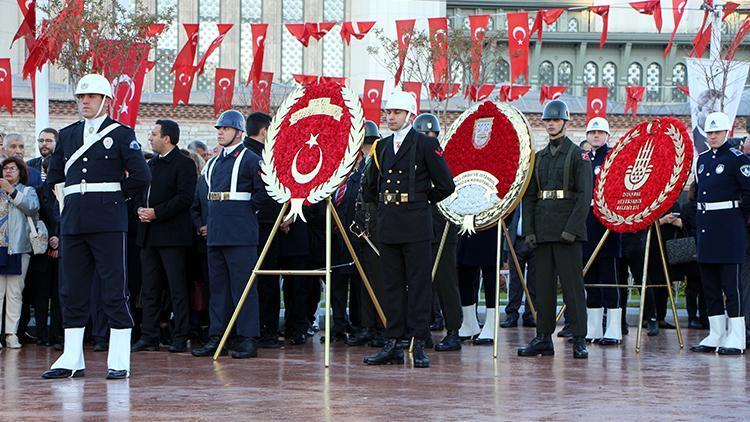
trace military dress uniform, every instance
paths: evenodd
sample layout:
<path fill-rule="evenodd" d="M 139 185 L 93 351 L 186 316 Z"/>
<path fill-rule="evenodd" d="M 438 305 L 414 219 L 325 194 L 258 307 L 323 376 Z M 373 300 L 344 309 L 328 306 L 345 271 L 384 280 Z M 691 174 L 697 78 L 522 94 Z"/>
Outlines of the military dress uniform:
<path fill-rule="evenodd" d="M 429 326 L 432 304 L 432 289 L 431 282 L 433 226 L 429 203 L 437 203 L 451 194 L 455 188 L 452 175 L 445 160 L 437 139 L 425 136 L 407 126 L 399 132 L 406 133 L 399 148 L 394 148 L 394 134 L 382 139 L 376 144 L 373 159 L 376 165 L 369 167 L 364 188 L 365 201 L 378 202 L 377 234 L 380 244 L 381 275 L 384 286 L 382 303 L 387 319 L 384 336 L 392 340 L 414 337 L 423 348 L 425 340 L 430 336 Z"/>
<path fill-rule="evenodd" d="M 745 348 L 744 320 L 741 314 L 739 291 L 740 268 L 745 258 L 746 241 L 745 234 L 745 217 L 750 211 L 750 159 L 741 152 L 731 147 L 725 142 L 721 147 L 715 150 L 710 149 L 698 156 L 696 172 L 697 192 L 697 256 L 709 319 L 710 333 L 693 351 L 712 351 L 718 347 L 741 350 Z M 727 330 L 727 315 L 729 319 L 729 330 Z"/>

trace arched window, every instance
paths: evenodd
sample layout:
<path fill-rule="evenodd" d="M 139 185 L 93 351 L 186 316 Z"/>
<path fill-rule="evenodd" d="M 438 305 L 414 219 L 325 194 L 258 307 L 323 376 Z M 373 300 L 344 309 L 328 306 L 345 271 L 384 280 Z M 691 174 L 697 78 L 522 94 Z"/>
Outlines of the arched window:
<path fill-rule="evenodd" d="M 642 66 L 638 63 L 633 62 L 628 67 L 628 73 L 627 82 L 628 86 L 643 86 L 643 71 Z"/>
<path fill-rule="evenodd" d="M 578 32 L 579 28 L 579 24 L 577 19 L 575 18 L 570 18 L 568 21 L 568 32 Z"/>
<path fill-rule="evenodd" d="M 682 63 L 678 63 L 673 67 L 672 78 L 672 82 L 673 86 L 683 86 L 687 84 L 687 70 L 686 66 Z M 679 89 L 673 89 L 672 94 L 673 101 L 678 102 L 683 102 L 687 100 L 687 95 Z"/>
<path fill-rule="evenodd" d="M 661 101 L 661 66 L 656 63 L 652 63 L 648 65 L 646 73 L 646 101 Z"/>
<path fill-rule="evenodd" d="M 598 66 L 593 62 L 587 62 L 584 67 L 583 72 L 583 84 L 586 88 L 586 86 L 596 86 L 598 83 Z"/>
<path fill-rule="evenodd" d="M 555 84 L 554 83 L 554 65 L 548 61 L 543 61 L 539 66 L 538 76 L 539 80 L 539 86 L 551 85 Z"/>
<path fill-rule="evenodd" d="M 557 20 L 550 25 L 544 24 L 545 28 L 545 31 L 550 32 L 557 32 Z"/>
<path fill-rule="evenodd" d="M 608 87 L 608 98 L 613 99 L 616 97 L 617 89 L 617 68 L 614 62 L 607 62 L 602 68 L 602 84 Z"/>
<path fill-rule="evenodd" d="M 557 84 L 561 86 L 571 86 L 572 82 L 572 67 L 573 69 L 571 62 L 564 61 L 559 64 L 558 69 L 558 80 Z"/>

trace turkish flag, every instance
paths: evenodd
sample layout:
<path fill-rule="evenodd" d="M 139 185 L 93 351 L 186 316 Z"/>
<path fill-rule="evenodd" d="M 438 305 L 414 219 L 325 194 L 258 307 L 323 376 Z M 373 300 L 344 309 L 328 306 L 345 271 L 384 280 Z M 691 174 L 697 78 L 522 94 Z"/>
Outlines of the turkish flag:
<path fill-rule="evenodd" d="M 542 42 L 543 24 L 545 22 L 548 26 L 551 25 L 558 20 L 560 16 L 564 13 L 566 9 L 560 8 L 555 8 L 557 9 L 541 10 L 538 11 L 534 22 L 530 32 L 531 37 L 536 31 L 538 36 L 538 41 Z"/>
<path fill-rule="evenodd" d="M 372 28 L 376 22 L 372 21 L 367 21 L 355 22 L 347 21 L 342 24 L 342 27 L 340 33 L 342 40 L 348 45 L 350 44 L 351 36 L 359 40 L 363 39 L 366 35 Z"/>
<path fill-rule="evenodd" d="M 661 32 L 662 26 L 661 4 L 661 0 L 651 0 L 645 1 L 633 2 L 629 3 L 631 7 L 640 13 L 646 15 L 652 15 L 654 19 L 658 32 Z"/>
<path fill-rule="evenodd" d="M 689 87 L 685 85 L 681 85 L 679 86 L 675 86 L 675 88 L 679 90 L 685 94 L 685 95 L 689 96 Z"/>
<path fill-rule="evenodd" d="M 710 22 L 703 30 L 699 32 L 693 40 L 693 48 L 688 56 L 691 57 L 702 57 L 709 45 L 711 36 L 711 29 L 712 25 Z"/>
<path fill-rule="evenodd" d="M 36 4 L 35 0 L 31 0 L 27 1 L 23 0 L 18 0 L 18 3 L 24 17 L 11 43 L 11 46 L 18 38 L 24 37 L 27 42 L 27 47 L 32 43 L 36 36 Z"/>
<path fill-rule="evenodd" d="M 155 24 L 150 24 L 143 32 L 139 37 L 146 38 L 152 38 L 157 36 L 161 34 L 166 28 L 166 24 L 161 24 L 157 23 Z"/>
<path fill-rule="evenodd" d="M 528 81 L 529 61 L 528 62 L 529 44 L 528 12 L 507 13 L 508 27 L 509 47 L 509 54 L 511 62 L 511 68 L 510 70 L 511 76 L 510 80 L 511 84 L 516 82 L 519 76 L 524 75 L 526 81 Z"/>
<path fill-rule="evenodd" d="M 504 85 L 500 87 L 499 96 L 499 100 L 503 102 L 512 102 L 517 100 L 522 97 L 530 90 L 531 86 L 527 85 Z"/>
<path fill-rule="evenodd" d="M 725 60 L 729 61 L 733 60 L 737 49 L 742 41 L 750 30 L 750 16 L 744 20 L 740 26 L 726 53 Z"/>
<path fill-rule="evenodd" d="M 588 9 L 598 15 L 602 17 L 603 21 L 603 27 L 601 36 L 600 41 L 600 48 L 602 48 L 607 39 L 608 29 L 608 20 L 610 8 L 609 6 L 593 6 Z"/>
<path fill-rule="evenodd" d="M 214 100 L 214 113 L 215 117 L 224 111 L 232 108 L 234 90 L 236 69 L 216 68 L 215 73 Z"/>
<path fill-rule="evenodd" d="M 260 79 L 256 82 L 253 82 L 252 90 L 253 90 L 251 105 L 252 110 L 267 113 L 270 111 L 271 97 L 273 74 L 272 72 L 262 72 Z"/>
<path fill-rule="evenodd" d="M 288 31 L 305 47 L 307 47 L 309 42 L 310 35 L 307 30 L 306 23 L 288 23 L 284 25 Z"/>
<path fill-rule="evenodd" d="M 681 21 L 687 2 L 687 0 L 672 0 L 673 12 L 674 28 L 669 41 L 663 55 L 663 58 L 666 58 L 670 50 L 676 33 Z"/>
<path fill-rule="evenodd" d="M 417 112 L 419 115 L 420 110 L 422 83 L 418 82 L 402 82 L 402 90 L 406 92 L 412 93 L 416 98 Z"/>
<path fill-rule="evenodd" d="M 449 80 L 448 63 L 448 18 L 429 18 L 428 22 L 433 65 L 433 80 L 437 83 L 444 83 Z"/>
<path fill-rule="evenodd" d="M 137 119 L 144 82 L 146 74 L 154 68 L 156 62 L 146 61 L 137 69 L 131 85 L 131 81 L 124 80 L 123 75 L 116 80 L 118 88 L 122 86 L 123 82 L 128 82 L 128 88 L 122 90 L 122 97 L 117 96 L 114 108 L 118 121 L 135 129 L 137 123 Z"/>
<path fill-rule="evenodd" d="M 224 39 L 227 32 L 232 28 L 233 24 L 217 24 L 218 30 L 218 35 L 211 43 L 200 59 L 197 66 L 197 72 L 198 76 L 202 75 L 204 71 L 205 64 L 209 56 L 220 46 Z"/>
<path fill-rule="evenodd" d="M 182 67 L 176 70 L 173 92 L 173 109 L 180 101 L 187 105 L 189 103 L 189 99 L 194 79 L 195 73 L 198 67 L 190 65 L 192 66 Z"/>
<path fill-rule="evenodd" d="M 170 71 L 172 73 L 183 67 L 188 67 L 193 65 L 197 51 L 199 31 L 199 24 L 184 24 L 187 40 L 186 42 L 179 52 Z"/>
<path fill-rule="evenodd" d="M 252 81 L 254 84 L 260 82 L 263 65 L 263 59 L 265 47 L 265 40 L 268 24 L 251 24 L 251 29 L 253 44 L 253 60 L 250 73 L 246 85 L 249 85 Z"/>
<path fill-rule="evenodd" d="M 305 23 L 306 30 L 309 36 L 319 41 L 336 25 L 336 22 L 321 22 L 319 23 Z"/>
<path fill-rule="evenodd" d="M 494 84 L 483 84 L 478 86 L 473 85 L 471 86 L 467 86 L 466 89 L 465 96 L 469 98 L 472 101 L 482 101 L 488 98 L 492 93 L 496 85 Z"/>
<path fill-rule="evenodd" d="M 460 90 L 460 84 L 438 83 L 429 83 L 429 94 L 431 99 L 439 101 L 444 101 L 456 95 Z"/>
<path fill-rule="evenodd" d="M 383 92 L 384 82 L 383 80 L 373 80 L 365 79 L 364 84 L 363 96 L 362 100 L 365 119 L 373 121 L 377 123 L 380 122 L 381 105 Z"/>
<path fill-rule="evenodd" d="M 723 13 L 722 21 L 726 20 L 728 16 L 736 11 L 736 10 L 740 5 L 739 3 L 733 2 L 726 2 L 724 6 L 722 11 Z"/>
<path fill-rule="evenodd" d="M 397 20 L 396 24 L 398 43 L 398 52 L 399 64 L 395 76 L 394 86 L 398 86 L 400 82 L 401 77 L 405 60 L 412 36 L 412 33 L 414 28 L 415 20 L 411 19 L 409 20 Z"/>
<path fill-rule="evenodd" d="M 108 80 L 112 81 L 113 93 L 113 103 L 111 115 L 120 122 L 134 128 L 136 123 L 145 76 L 153 67 L 155 63 L 147 61 L 150 45 L 146 43 L 136 43 L 131 46 L 127 55 L 115 53 L 122 43 L 118 40 L 109 40 L 110 55 L 109 60 L 100 70 Z M 99 60 L 103 60 L 100 56 Z"/>
<path fill-rule="evenodd" d="M 10 58 L 2 58 L 0 61 L 0 107 L 5 107 L 12 116 L 12 83 Z"/>
<path fill-rule="evenodd" d="M 343 77 L 334 77 L 311 75 L 297 74 L 293 74 L 293 79 L 298 83 L 302 85 L 308 85 L 312 84 L 332 82 L 342 86 L 346 86 L 346 79 Z"/>
<path fill-rule="evenodd" d="M 483 43 L 489 22 L 490 16 L 488 15 L 476 15 L 474 16 L 469 16 L 472 46 L 471 51 L 471 62 L 472 84 L 477 84 L 479 79 L 483 47 Z"/>
<path fill-rule="evenodd" d="M 553 100 L 558 98 L 566 91 L 567 87 L 563 86 L 542 86 L 540 90 L 540 96 L 539 100 L 541 105 L 547 100 Z"/>
<path fill-rule="evenodd" d="M 608 91 L 608 87 L 589 87 L 587 97 L 587 122 L 595 117 L 606 117 L 606 112 Z"/>
<path fill-rule="evenodd" d="M 638 104 L 642 99 L 645 91 L 645 87 L 641 86 L 626 86 L 626 95 L 627 95 L 624 113 L 627 114 L 628 110 L 632 110 L 632 115 L 636 117 Z"/>

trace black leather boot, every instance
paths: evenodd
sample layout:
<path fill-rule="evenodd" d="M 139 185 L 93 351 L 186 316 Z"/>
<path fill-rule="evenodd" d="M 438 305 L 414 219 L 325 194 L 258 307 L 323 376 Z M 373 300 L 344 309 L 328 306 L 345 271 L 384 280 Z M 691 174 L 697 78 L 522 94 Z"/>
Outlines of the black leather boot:
<path fill-rule="evenodd" d="M 425 340 L 416 340 L 416 338 L 414 342 L 413 353 L 412 351 L 414 366 L 416 368 L 425 368 L 429 367 L 430 363 L 429 358 L 425 352 Z"/>
<path fill-rule="evenodd" d="M 346 341 L 347 346 L 361 346 L 367 344 L 373 338 L 373 334 L 371 330 L 367 328 L 363 328 L 354 335 L 350 335 Z"/>
<path fill-rule="evenodd" d="M 536 356 L 540 355 L 545 356 L 554 356 L 554 347 L 551 338 L 551 334 L 538 334 L 528 345 L 517 350 L 519 356 Z"/>
<path fill-rule="evenodd" d="M 434 350 L 439 352 L 444 351 L 452 351 L 461 350 L 461 343 L 459 335 L 457 330 L 449 330 L 446 335 L 441 341 L 441 342 L 434 346 Z"/>
<path fill-rule="evenodd" d="M 221 339 L 217 336 L 209 337 L 209 340 L 200 347 L 191 349 L 191 355 L 198 357 L 205 357 L 212 356 L 218 348 Z M 228 348 L 224 347 L 220 355 L 223 356 L 227 355 L 227 349 Z"/>
<path fill-rule="evenodd" d="M 382 349 L 378 353 L 364 358 L 364 363 L 368 365 L 402 364 L 404 363 L 404 357 L 403 350 L 398 339 L 388 339 Z"/>
<path fill-rule="evenodd" d="M 586 346 L 586 342 L 584 337 L 575 337 L 573 344 L 573 357 L 577 359 L 588 359 L 588 352 Z"/>
<path fill-rule="evenodd" d="M 257 342 L 252 338 L 241 338 L 231 355 L 232 358 L 239 359 L 252 358 L 257 357 Z"/>

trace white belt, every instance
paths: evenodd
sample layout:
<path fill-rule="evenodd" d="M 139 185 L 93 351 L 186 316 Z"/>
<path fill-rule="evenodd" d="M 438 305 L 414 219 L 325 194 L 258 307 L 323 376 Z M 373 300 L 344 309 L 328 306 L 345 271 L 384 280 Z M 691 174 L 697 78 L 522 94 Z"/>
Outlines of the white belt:
<path fill-rule="evenodd" d="M 89 192 L 117 192 L 121 190 L 121 184 L 117 182 L 87 183 L 85 181 L 81 183 L 64 187 L 63 192 L 65 197 L 72 194 L 80 194 L 82 195 Z"/>
<path fill-rule="evenodd" d="M 224 201 L 228 200 L 241 201 L 251 201 L 251 193 L 247 192 L 210 192 L 208 195 L 208 200 L 213 201 Z"/>
<path fill-rule="evenodd" d="M 706 203 L 698 203 L 697 206 L 698 210 L 705 211 L 709 211 L 730 209 L 739 208 L 739 201 L 735 200 L 733 201 L 714 202 Z"/>

